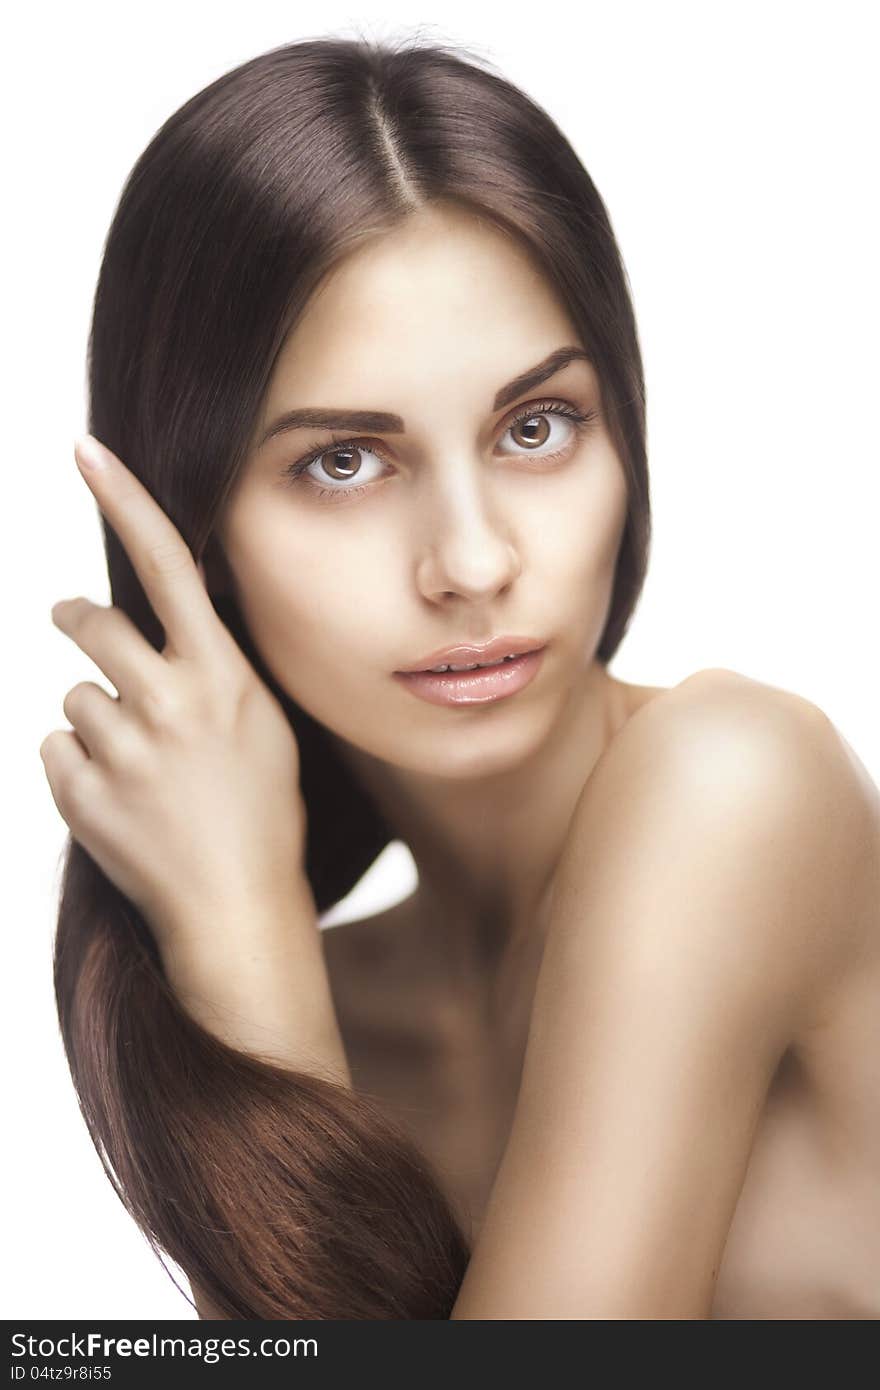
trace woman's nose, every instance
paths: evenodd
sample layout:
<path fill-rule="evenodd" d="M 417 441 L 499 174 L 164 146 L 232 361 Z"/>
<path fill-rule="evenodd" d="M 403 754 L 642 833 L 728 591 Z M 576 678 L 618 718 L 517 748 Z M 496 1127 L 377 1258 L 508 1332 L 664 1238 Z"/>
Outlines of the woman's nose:
<path fill-rule="evenodd" d="M 433 601 L 456 595 L 474 601 L 487 600 L 508 587 L 521 571 L 521 557 L 509 525 L 493 506 L 485 488 L 476 480 L 459 480 L 456 486 L 446 488 L 440 497 L 436 493 L 425 499 L 426 513 L 425 525 L 421 533 L 422 547 L 417 563 L 417 582 L 420 594 Z"/>

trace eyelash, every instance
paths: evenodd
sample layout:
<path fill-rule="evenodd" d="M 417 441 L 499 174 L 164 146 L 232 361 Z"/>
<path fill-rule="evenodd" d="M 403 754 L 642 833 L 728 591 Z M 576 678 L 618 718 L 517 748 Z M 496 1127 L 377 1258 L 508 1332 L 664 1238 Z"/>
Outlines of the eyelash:
<path fill-rule="evenodd" d="M 296 484 L 309 467 L 326 455 L 348 448 L 361 447 L 383 459 L 382 451 L 374 447 L 367 438 L 332 437 L 330 443 L 314 444 L 305 456 L 285 467 L 282 474 L 285 484 Z M 523 407 L 505 426 L 505 433 L 521 422 L 545 414 L 561 415 L 572 421 L 578 438 L 596 418 L 596 410 L 581 411 L 567 403 L 556 401 L 546 401 Z M 323 488 L 312 482 L 305 484 L 318 497 L 329 498 L 332 502 L 343 501 L 368 491 L 376 485 L 376 481 L 352 487 Z M 544 459 L 557 457 L 562 450 L 557 450 L 555 454 L 539 456 Z"/>

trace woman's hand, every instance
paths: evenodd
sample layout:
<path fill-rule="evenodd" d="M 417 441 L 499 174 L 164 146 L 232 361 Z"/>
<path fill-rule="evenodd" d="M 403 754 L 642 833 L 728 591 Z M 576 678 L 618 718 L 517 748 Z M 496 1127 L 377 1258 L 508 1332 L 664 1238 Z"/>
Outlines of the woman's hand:
<path fill-rule="evenodd" d="M 142 912 L 161 947 L 180 947 L 180 932 L 209 933 L 216 918 L 258 921 L 303 900 L 306 817 L 299 786 L 299 754 L 289 721 L 215 612 L 188 546 L 147 489 L 110 451 L 88 436 L 76 446 L 77 461 L 103 514 L 124 547 L 166 635 L 166 645 L 160 655 L 122 610 L 77 597 L 54 605 L 53 622 L 95 661 L 119 693 L 114 698 L 95 682 L 83 681 L 68 692 L 62 707 L 74 730 L 50 732 L 39 748 L 53 797 L 71 832 L 111 880 Z M 103 467 L 88 468 L 94 456 Z"/>

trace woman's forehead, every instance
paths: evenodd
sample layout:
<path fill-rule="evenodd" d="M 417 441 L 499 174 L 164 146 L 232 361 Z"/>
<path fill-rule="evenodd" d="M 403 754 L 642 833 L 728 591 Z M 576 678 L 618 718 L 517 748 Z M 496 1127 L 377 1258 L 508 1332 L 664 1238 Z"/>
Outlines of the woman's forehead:
<path fill-rule="evenodd" d="M 525 246 L 495 228 L 471 219 L 456 219 L 451 226 L 413 219 L 369 241 L 333 267 L 314 291 L 289 336 L 287 346 L 297 350 L 307 338 L 314 350 L 326 338 L 333 343 L 374 326 L 373 339 L 381 327 L 431 336 L 438 322 L 453 322 L 463 336 L 479 330 L 488 336 L 502 324 L 565 312 L 552 284 Z"/>
<path fill-rule="evenodd" d="M 314 405 L 358 405 L 367 408 L 395 410 L 393 405 L 382 406 L 378 397 L 393 393 L 396 382 L 401 394 L 452 378 L 474 384 L 484 397 L 561 346 L 581 342 L 571 317 L 550 290 L 509 276 L 495 276 L 473 291 L 441 280 L 426 281 L 422 292 L 400 286 L 395 292 L 328 295 L 306 313 L 288 337 L 276 363 L 270 389 L 272 407 L 280 409 Z"/>

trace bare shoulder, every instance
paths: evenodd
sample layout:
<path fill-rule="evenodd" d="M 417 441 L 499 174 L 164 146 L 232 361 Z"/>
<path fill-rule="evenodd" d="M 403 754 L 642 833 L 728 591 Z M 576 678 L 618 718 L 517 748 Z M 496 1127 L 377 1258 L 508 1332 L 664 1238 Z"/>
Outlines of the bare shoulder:
<path fill-rule="evenodd" d="M 880 824 L 880 792 L 861 761 L 825 712 L 802 694 L 757 680 L 727 668 L 705 668 L 642 704 L 614 741 L 613 776 L 621 775 L 629 760 L 643 758 L 649 750 L 691 769 L 708 789 L 716 785 L 715 778 L 729 777 L 743 785 L 750 774 L 777 779 L 780 795 L 811 791 L 827 815 L 841 815 L 850 830 L 859 822 L 867 833 Z"/>
<path fill-rule="evenodd" d="M 777 956 L 783 962 L 794 952 L 815 962 L 817 975 L 837 979 L 880 950 L 880 795 L 869 774 L 828 716 L 807 697 L 725 668 L 702 669 L 643 703 L 620 730 L 588 779 L 572 820 L 569 856 L 583 866 L 616 863 L 632 878 L 642 864 L 653 877 L 677 855 L 687 861 L 692 894 L 711 902 L 712 885 L 727 879 L 742 902 L 761 918 L 778 915 Z M 762 952 L 769 944 L 761 938 L 755 947 Z"/>
<path fill-rule="evenodd" d="M 558 863 L 515 1120 L 453 1318 L 568 1317 L 710 1317 L 715 1284 L 753 1150 L 758 1123 L 783 1058 L 809 1036 L 828 1004 L 829 985 L 855 973 L 864 948 L 851 914 L 877 884 L 876 795 L 856 771 L 831 721 L 807 699 L 726 670 L 707 670 L 641 703 L 619 729 L 586 780 Z M 852 1072 L 859 1042 L 851 1029 L 835 1053 Z"/>
<path fill-rule="evenodd" d="M 635 701 L 635 711 L 640 718 L 627 721 L 641 731 L 648 726 L 655 729 L 663 718 L 674 718 L 683 713 L 698 720 L 697 728 L 703 723 L 703 713 L 708 719 L 734 716 L 732 728 L 745 730 L 747 717 L 752 716 L 752 728 L 757 729 L 761 725 L 769 729 L 771 720 L 778 729 L 782 720 L 793 729 L 799 718 L 801 730 L 811 726 L 831 725 L 827 715 L 810 700 L 791 690 L 766 683 L 729 668 L 700 668 L 672 687 L 635 687 L 647 692 L 651 698 Z"/>
<path fill-rule="evenodd" d="M 880 840 L 880 791 L 860 759 L 826 712 L 800 693 L 767 684 L 725 668 L 711 668 L 697 672 L 680 686 L 679 714 L 689 728 L 708 734 L 717 745 L 729 773 L 735 774 L 738 755 L 746 756 L 759 775 L 772 776 L 784 797 L 812 796 L 811 813 L 822 822 L 825 835 L 836 832 L 836 839 L 854 849 L 866 872 L 868 885 L 876 895 Z M 849 862 L 844 851 L 837 862 Z"/>

